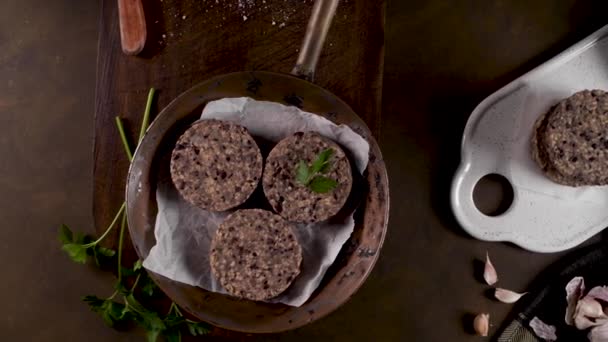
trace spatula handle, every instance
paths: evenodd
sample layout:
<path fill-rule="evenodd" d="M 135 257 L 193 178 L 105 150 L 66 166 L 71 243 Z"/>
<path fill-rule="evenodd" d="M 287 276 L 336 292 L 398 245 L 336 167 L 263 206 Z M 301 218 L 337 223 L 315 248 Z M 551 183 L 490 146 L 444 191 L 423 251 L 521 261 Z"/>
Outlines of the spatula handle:
<path fill-rule="evenodd" d="M 123 52 L 128 55 L 135 55 L 141 52 L 144 47 L 146 39 L 146 23 L 142 4 L 141 0 L 118 0 L 118 6 L 121 44 Z"/>

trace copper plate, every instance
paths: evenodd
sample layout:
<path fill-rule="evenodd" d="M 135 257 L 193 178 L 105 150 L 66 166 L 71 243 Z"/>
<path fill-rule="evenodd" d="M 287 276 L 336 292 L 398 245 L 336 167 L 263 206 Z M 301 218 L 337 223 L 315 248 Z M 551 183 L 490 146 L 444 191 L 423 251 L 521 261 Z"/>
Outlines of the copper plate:
<path fill-rule="evenodd" d="M 343 247 L 335 263 L 331 266 L 319 287 L 308 301 L 300 307 L 291 307 L 280 304 L 271 304 L 240 300 L 173 281 L 156 274 L 150 274 L 160 288 L 179 305 L 200 319 L 220 327 L 237 331 L 256 333 L 266 333 L 283 331 L 299 327 L 327 315 L 349 299 L 364 282 L 376 261 L 386 233 L 389 208 L 389 194 L 387 174 L 379 147 L 365 124 L 348 105 L 327 91 L 309 82 L 292 76 L 268 72 L 239 72 L 214 78 L 201 83 L 182 94 L 167 106 L 153 122 L 135 153 L 129 172 L 126 191 L 129 230 L 136 250 L 140 258 L 145 258 L 155 243 L 154 228 L 157 211 L 155 195 L 157 179 L 168 167 L 168 156 L 179 134 L 201 115 L 202 108 L 210 101 L 223 98 L 248 96 L 255 99 L 295 105 L 307 111 L 319 114 L 339 124 L 346 124 L 370 142 L 370 161 L 364 176 L 366 180 L 359 209 L 355 215 L 355 229 L 351 237 Z"/>

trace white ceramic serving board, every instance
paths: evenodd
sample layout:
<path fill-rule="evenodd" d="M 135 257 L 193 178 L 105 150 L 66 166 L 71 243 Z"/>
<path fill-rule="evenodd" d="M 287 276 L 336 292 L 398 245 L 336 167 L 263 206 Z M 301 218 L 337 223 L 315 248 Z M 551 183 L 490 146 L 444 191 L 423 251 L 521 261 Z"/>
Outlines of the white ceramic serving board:
<path fill-rule="evenodd" d="M 493 94 L 480 103 L 470 116 L 463 135 L 460 165 L 453 180 L 451 192 L 451 204 L 456 217 L 464 229 L 477 239 L 492 241 L 509 241 L 534 252 L 557 252 L 576 246 L 608 226 L 608 187 L 568 187 L 557 184 L 546 178 L 531 156 L 531 139 L 535 122 L 539 116 L 548 111 L 554 104 L 578 91 L 586 89 L 599 89 L 608 90 L 608 25 L 554 58 L 515 80 Z M 473 201 L 473 189 L 477 182 L 486 175 L 495 173 L 506 177 L 513 187 L 514 197 L 511 207 L 504 214 L 494 217 L 486 216 L 477 209 Z"/>

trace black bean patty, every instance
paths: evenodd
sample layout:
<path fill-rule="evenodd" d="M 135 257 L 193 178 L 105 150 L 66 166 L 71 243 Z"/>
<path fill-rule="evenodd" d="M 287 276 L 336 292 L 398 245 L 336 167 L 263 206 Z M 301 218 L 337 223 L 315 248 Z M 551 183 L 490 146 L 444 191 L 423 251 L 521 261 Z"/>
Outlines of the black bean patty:
<path fill-rule="evenodd" d="M 291 225 L 279 216 L 271 212 L 260 209 L 246 209 L 237 211 L 229 216 L 219 227 L 212 241 L 210 259 L 211 266 L 213 273 L 227 292 L 237 297 L 252 300 L 261 301 L 275 297 L 287 289 L 300 272 L 300 267 L 302 260 L 302 251 Z"/>
<path fill-rule="evenodd" d="M 244 127 L 230 122 L 214 120 L 202 120 L 192 125 L 179 139 L 172 153 L 170 169 L 172 180 L 182 197 L 192 204 L 204 209 L 214 211 L 224 211 L 237 206 L 245 202 L 256 188 L 262 173 L 263 166 L 262 155 L 256 143 Z"/>
<path fill-rule="evenodd" d="M 353 181 L 350 164 L 343 150 L 333 141 L 314 132 L 299 132 L 280 141 L 268 155 L 263 178 L 263 186 L 265 195 L 275 211 L 289 221 L 306 223 L 322 221 L 336 214 L 344 205 L 350 193 Z M 329 148 L 333 150 L 328 171 L 322 175 L 338 182 L 338 187 L 326 193 L 318 193 L 313 191 L 308 187 L 297 182 L 296 175 L 298 165 L 302 160 L 310 166 L 320 153 Z"/>
<path fill-rule="evenodd" d="M 571 186 L 594 185 L 608 185 L 608 93 L 601 90 L 583 90 L 561 101 L 546 114 L 537 121 L 533 138 L 533 157 L 548 177 L 557 183 Z"/>

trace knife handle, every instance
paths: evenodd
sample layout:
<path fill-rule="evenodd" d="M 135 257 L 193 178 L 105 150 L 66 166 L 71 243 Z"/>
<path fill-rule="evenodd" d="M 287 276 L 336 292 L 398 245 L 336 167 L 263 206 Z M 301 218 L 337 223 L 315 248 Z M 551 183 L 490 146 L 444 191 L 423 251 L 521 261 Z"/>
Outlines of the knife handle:
<path fill-rule="evenodd" d="M 141 0 L 118 0 L 118 8 L 121 44 L 123 52 L 128 55 L 136 55 L 143 50 L 146 40 L 146 23 L 142 4 Z"/>

